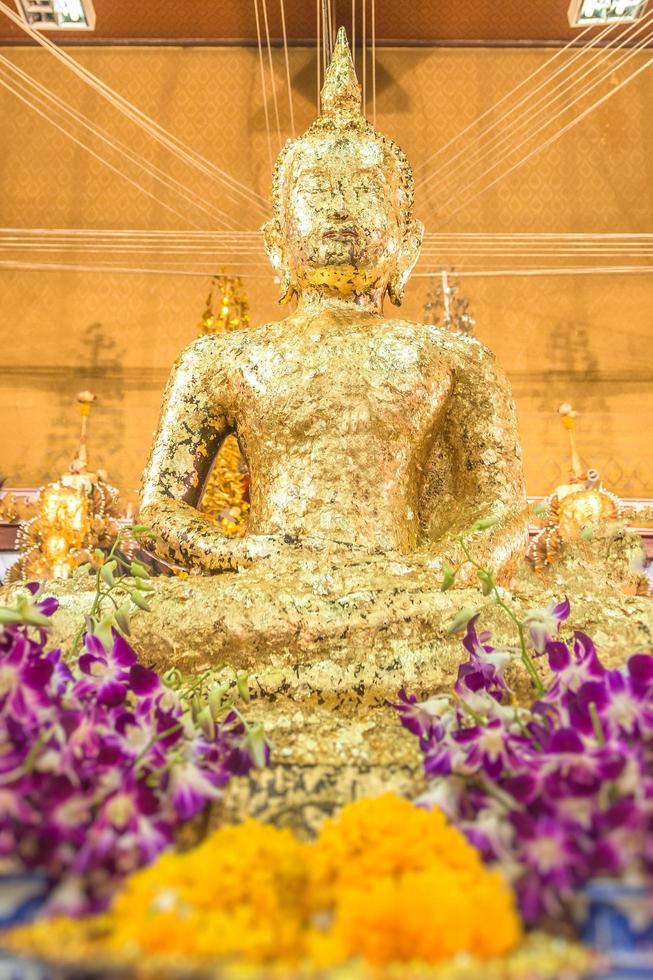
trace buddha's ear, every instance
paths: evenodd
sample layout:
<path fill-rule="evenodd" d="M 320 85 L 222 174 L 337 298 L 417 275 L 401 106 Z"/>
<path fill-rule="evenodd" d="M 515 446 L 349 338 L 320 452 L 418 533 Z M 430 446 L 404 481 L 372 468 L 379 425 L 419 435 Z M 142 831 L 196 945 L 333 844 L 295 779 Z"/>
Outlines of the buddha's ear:
<path fill-rule="evenodd" d="M 295 292 L 291 279 L 290 271 L 285 256 L 285 251 L 279 223 L 276 218 L 272 218 L 263 224 L 262 229 L 265 251 L 280 281 L 280 288 L 279 303 L 284 304 L 289 302 Z"/>
<path fill-rule="evenodd" d="M 401 306 L 405 285 L 419 257 L 424 233 L 424 226 L 419 220 L 411 219 L 403 238 L 402 243 L 396 258 L 395 271 L 388 284 L 388 295 L 394 305 Z"/>
<path fill-rule="evenodd" d="M 261 227 L 264 243 L 264 247 L 269 260 L 274 268 L 276 273 L 281 274 L 283 262 L 283 255 L 284 251 L 279 223 L 276 218 L 272 218 L 264 223 Z"/>

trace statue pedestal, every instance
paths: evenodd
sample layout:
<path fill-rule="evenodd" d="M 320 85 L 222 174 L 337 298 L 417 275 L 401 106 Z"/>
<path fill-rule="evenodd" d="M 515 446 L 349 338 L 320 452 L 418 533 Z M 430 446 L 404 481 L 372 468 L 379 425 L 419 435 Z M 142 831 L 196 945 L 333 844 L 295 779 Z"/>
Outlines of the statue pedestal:
<path fill-rule="evenodd" d="M 517 645 L 516 632 L 506 614 L 476 588 L 439 591 L 440 576 L 425 564 L 391 562 L 375 556 L 329 564 L 306 560 L 282 568 L 265 562 L 245 572 L 208 577 L 156 578 L 151 613 L 134 614 L 131 640 L 143 663 L 160 671 L 175 667 L 190 675 L 211 667 L 231 681 L 234 669 L 249 671 L 252 702 L 247 709 L 248 718 L 262 721 L 272 745 L 273 768 L 233 782 L 225 804 L 231 816 L 252 815 L 310 828 L 326 813 L 354 797 L 390 789 L 412 796 L 421 790 L 422 778 L 416 740 L 402 729 L 387 700 L 394 700 L 401 686 L 421 697 L 451 690 L 465 654 L 458 635 L 449 634 L 448 625 L 464 606 L 480 608 L 482 628 L 492 630 L 495 645 Z M 575 628 L 591 635 L 606 666 L 618 667 L 635 651 L 650 648 L 653 635 L 653 604 L 649 598 L 620 593 L 608 581 L 614 573 L 606 552 L 600 561 L 572 555 L 539 577 L 523 565 L 511 589 L 517 615 L 568 596 L 572 611 L 563 631 L 568 636 Z M 49 591 L 57 595 L 62 606 L 54 618 L 53 644 L 65 646 L 78 631 L 93 597 L 85 582 L 56 582 Z M 531 694 L 526 673 L 518 662 L 512 669 L 525 700 Z M 9 602 L 16 586 L 4 590 L 3 602 Z"/>

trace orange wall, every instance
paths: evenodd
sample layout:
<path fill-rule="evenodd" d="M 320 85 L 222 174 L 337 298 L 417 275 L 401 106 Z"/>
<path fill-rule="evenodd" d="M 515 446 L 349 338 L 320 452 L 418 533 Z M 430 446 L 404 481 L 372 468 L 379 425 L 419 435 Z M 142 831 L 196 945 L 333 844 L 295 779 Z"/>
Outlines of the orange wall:
<path fill-rule="evenodd" d="M 208 288 L 208 277 L 0 269 L 0 337 L 3 369 L 0 378 L 0 473 L 14 486 L 35 486 L 65 467 L 74 447 L 76 426 L 74 392 L 87 386 L 100 397 L 92 422 L 91 453 L 126 494 L 135 492 L 148 448 L 167 372 L 179 349 L 193 338 Z M 494 349 L 512 380 L 519 413 L 529 493 L 545 493 L 565 470 L 565 440 L 555 412 L 561 401 L 570 400 L 583 413 L 578 436 L 583 457 L 602 472 L 611 488 L 626 495 L 653 495 L 653 277 L 649 275 L 464 279 L 480 338 Z M 462 191 L 417 196 L 416 211 L 429 229 L 495 232 L 649 232 L 653 226 L 653 71 L 642 75 L 538 157 L 445 224 Z M 267 197 L 270 171 L 256 50 L 249 49 L 72 49 L 73 55 L 195 149 Z M 183 226 L 182 221 L 98 162 L 1 88 L 0 109 L 4 138 L 0 146 L 0 207 L 3 227 L 167 229 Z M 378 126 L 401 143 L 415 167 L 553 54 L 550 50 L 382 50 L 378 52 Z M 41 50 L 8 48 L 2 52 L 43 83 L 215 204 L 237 214 L 219 185 L 199 177 L 155 146 Z M 297 128 L 306 128 L 314 112 L 314 51 L 293 48 L 290 52 Z M 257 264 L 241 269 L 249 292 L 253 324 L 278 316 L 271 273 Z M 409 286 L 403 315 L 421 318 L 429 279 L 415 277 Z M 274 52 L 283 139 L 289 133 L 281 53 Z M 97 258 L 81 252 L 46 257 L 45 261 L 88 264 Z M 104 263 L 162 266 L 163 259 L 117 257 Z M 256 214 L 237 212 L 248 228 L 256 228 Z M 501 161 L 506 149 L 498 146 L 489 165 Z M 209 229 L 212 222 L 196 212 L 197 223 Z M 193 269 L 193 260 L 182 256 L 186 269 Z M 271 103 L 275 147 L 278 142 Z"/>

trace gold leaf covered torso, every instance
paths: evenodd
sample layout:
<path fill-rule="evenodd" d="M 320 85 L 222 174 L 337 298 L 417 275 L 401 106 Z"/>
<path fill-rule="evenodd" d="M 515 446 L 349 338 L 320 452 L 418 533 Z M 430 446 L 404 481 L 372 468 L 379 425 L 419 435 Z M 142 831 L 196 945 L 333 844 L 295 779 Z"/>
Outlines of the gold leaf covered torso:
<path fill-rule="evenodd" d="M 297 297 L 297 309 L 283 321 L 224 336 L 200 338 L 183 353 L 170 379 L 159 429 L 144 479 L 142 516 L 159 535 L 159 547 L 167 558 L 211 572 L 243 568 L 266 558 L 279 562 L 280 574 L 289 575 L 289 553 L 343 549 L 360 554 L 423 556 L 434 567 L 444 558 L 457 563 L 460 533 L 480 517 L 492 517 L 496 524 L 484 539 L 485 556 L 501 575 L 507 575 L 525 544 L 526 514 L 520 450 L 510 389 L 489 352 L 475 340 L 432 327 L 384 317 L 383 303 L 386 293 L 397 306 L 420 247 L 422 227 L 413 217 L 413 178 L 406 156 L 390 139 L 377 133 L 360 113 L 360 93 L 344 31 L 340 31 L 322 94 L 322 113 L 301 139 L 287 143 L 279 156 L 273 182 L 274 217 L 263 228 L 266 247 L 282 283 L 282 302 Z M 249 525 L 242 539 L 229 541 L 197 510 L 213 459 L 229 433 L 236 434 L 251 475 Z"/>

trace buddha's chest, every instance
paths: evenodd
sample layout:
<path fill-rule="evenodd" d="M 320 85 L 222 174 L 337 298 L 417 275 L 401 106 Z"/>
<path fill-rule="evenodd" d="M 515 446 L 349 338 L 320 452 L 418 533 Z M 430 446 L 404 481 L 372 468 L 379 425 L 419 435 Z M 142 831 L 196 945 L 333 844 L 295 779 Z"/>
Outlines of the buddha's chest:
<path fill-rule="evenodd" d="M 338 434 L 375 433 L 385 438 L 426 435 L 433 427 L 451 389 L 451 370 L 432 344 L 406 330 L 384 331 L 350 331 L 346 336 L 323 332 L 316 328 L 276 344 L 252 343 L 239 361 L 234 374 L 239 418 L 248 435 L 259 429 L 277 441 L 282 433 L 296 439 L 318 439 L 324 433 Z"/>

